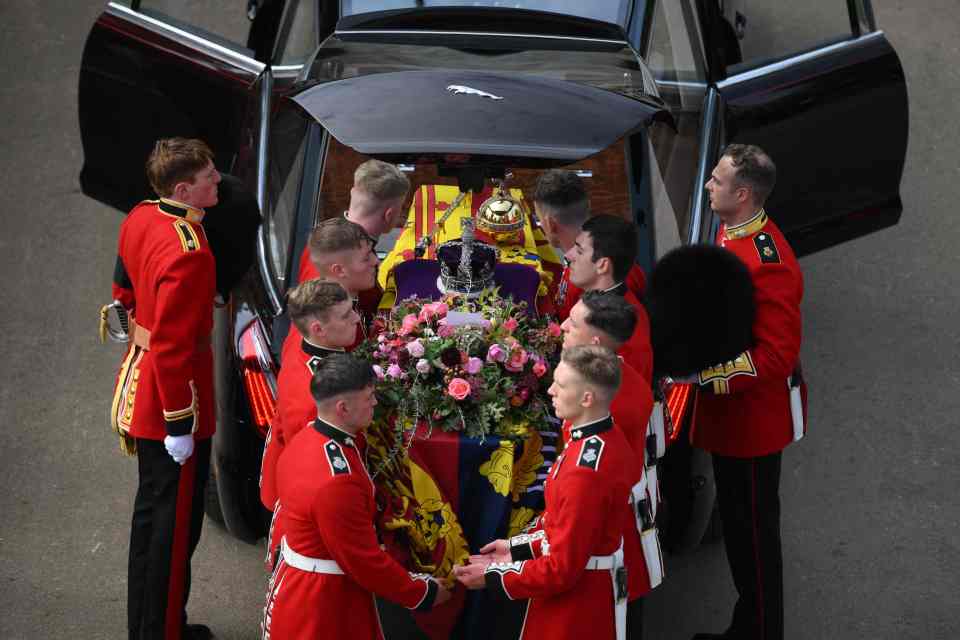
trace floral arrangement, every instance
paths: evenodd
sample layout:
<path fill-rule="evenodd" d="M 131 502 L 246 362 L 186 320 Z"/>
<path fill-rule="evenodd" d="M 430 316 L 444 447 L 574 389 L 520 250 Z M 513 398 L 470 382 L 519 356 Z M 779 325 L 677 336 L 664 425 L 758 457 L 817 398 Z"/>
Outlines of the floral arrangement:
<path fill-rule="evenodd" d="M 431 427 L 438 426 L 447 431 L 461 431 L 476 438 L 491 434 L 520 438 L 528 433 L 528 425 L 539 425 L 547 418 L 547 392 L 561 344 L 561 329 L 555 322 L 528 317 L 524 304 L 501 298 L 495 287 L 472 299 L 452 294 L 439 301 L 415 298 L 399 301 L 378 328 L 377 339 L 366 342 L 358 351 L 372 360 L 378 380 L 378 402 L 376 419 L 394 421 L 397 429 L 405 429 L 424 421 Z M 449 321 L 450 311 L 477 313 L 482 318 L 477 324 L 457 324 Z"/>

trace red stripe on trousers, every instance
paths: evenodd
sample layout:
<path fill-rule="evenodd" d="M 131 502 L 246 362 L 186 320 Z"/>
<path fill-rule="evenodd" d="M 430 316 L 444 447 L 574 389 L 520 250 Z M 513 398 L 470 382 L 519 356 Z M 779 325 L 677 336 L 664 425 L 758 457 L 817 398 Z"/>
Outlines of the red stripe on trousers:
<path fill-rule="evenodd" d="M 757 584 L 757 613 L 760 631 L 760 639 L 765 638 L 763 584 L 759 534 L 758 527 L 757 500 L 757 463 L 755 459 L 751 461 L 752 480 L 751 487 L 752 505 L 752 517 L 754 550 Z"/>
<path fill-rule="evenodd" d="M 196 457 L 192 454 L 180 469 L 170 563 L 170 569 L 165 620 L 165 640 L 180 640 L 182 629 L 183 604 L 188 550 L 189 543 L 196 463 Z"/>

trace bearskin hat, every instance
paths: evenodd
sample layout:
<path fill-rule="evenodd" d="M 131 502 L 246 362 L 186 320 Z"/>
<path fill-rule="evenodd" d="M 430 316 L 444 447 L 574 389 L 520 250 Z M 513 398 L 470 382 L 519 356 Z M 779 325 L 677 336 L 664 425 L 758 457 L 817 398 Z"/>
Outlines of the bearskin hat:
<path fill-rule="evenodd" d="M 733 359 L 753 345 L 752 329 L 755 312 L 753 284 L 747 266 L 730 251 L 714 245 L 690 245 L 674 249 L 661 258 L 652 271 L 646 302 L 650 319 L 654 364 L 657 374 L 682 377 Z"/>

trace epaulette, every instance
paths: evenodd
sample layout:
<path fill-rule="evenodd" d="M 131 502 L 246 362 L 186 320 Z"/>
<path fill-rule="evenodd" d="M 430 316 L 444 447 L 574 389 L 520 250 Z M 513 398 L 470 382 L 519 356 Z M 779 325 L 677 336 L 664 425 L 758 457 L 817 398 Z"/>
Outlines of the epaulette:
<path fill-rule="evenodd" d="M 594 435 L 584 440 L 577 462 L 578 466 L 587 467 L 593 470 L 597 470 L 605 444 L 604 440 L 598 436 Z"/>
<path fill-rule="evenodd" d="M 331 471 L 334 476 L 342 474 L 350 474 L 351 471 L 349 463 L 340 445 L 334 441 L 330 441 L 325 446 L 325 451 Z"/>
<path fill-rule="evenodd" d="M 177 219 L 172 222 L 180 240 L 183 252 L 187 253 L 200 250 L 201 246 L 199 238 L 196 232 L 190 223 L 182 219 Z"/>
<path fill-rule="evenodd" d="M 765 232 L 759 232 L 754 238 L 754 243 L 760 259 L 762 263 L 780 263 L 781 261 L 776 245 L 771 235 Z"/>

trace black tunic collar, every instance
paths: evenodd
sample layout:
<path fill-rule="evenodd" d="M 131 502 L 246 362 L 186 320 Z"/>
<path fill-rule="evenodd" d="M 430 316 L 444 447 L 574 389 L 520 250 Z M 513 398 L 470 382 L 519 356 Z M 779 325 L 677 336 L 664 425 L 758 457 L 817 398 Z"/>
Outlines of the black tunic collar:
<path fill-rule="evenodd" d="M 612 293 L 621 296 L 625 296 L 627 292 L 627 287 L 625 282 L 620 282 L 615 285 L 604 290 L 602 290 L 602 293 Z"/>
<path fill-rule="evenodd" d="M 613 427 L 612 417 L 608 414 L 606 417 L 585 424 L 570 428 L 571 440 L 578 440 L 592 436 L 607 431 Z"/>
<path fill-rule="evenodd" d="M 318 432 L 330 438 L 341 445 L 355 447 L 355 437 L 335 426 L 317 417 L 312 424 L 314 429 Z"/>
<path fill-rule="evenodd" d="M 346 351 L 342 348 L 331 348 L 315 345 L 303 338 L 301 344 L 302 351 L 310 356 L 322 358 L 333 353 L 343 353 Z"/>
<path fill-rule="evenodd" d="M 197 209 L 181 203 L 171 200 L 162 197 L 158 203 L 158 208 L 164 213 L 180 217 L 194 223 L 201 223 L 204 217 L 205 211 L 201 209 Z"/>

